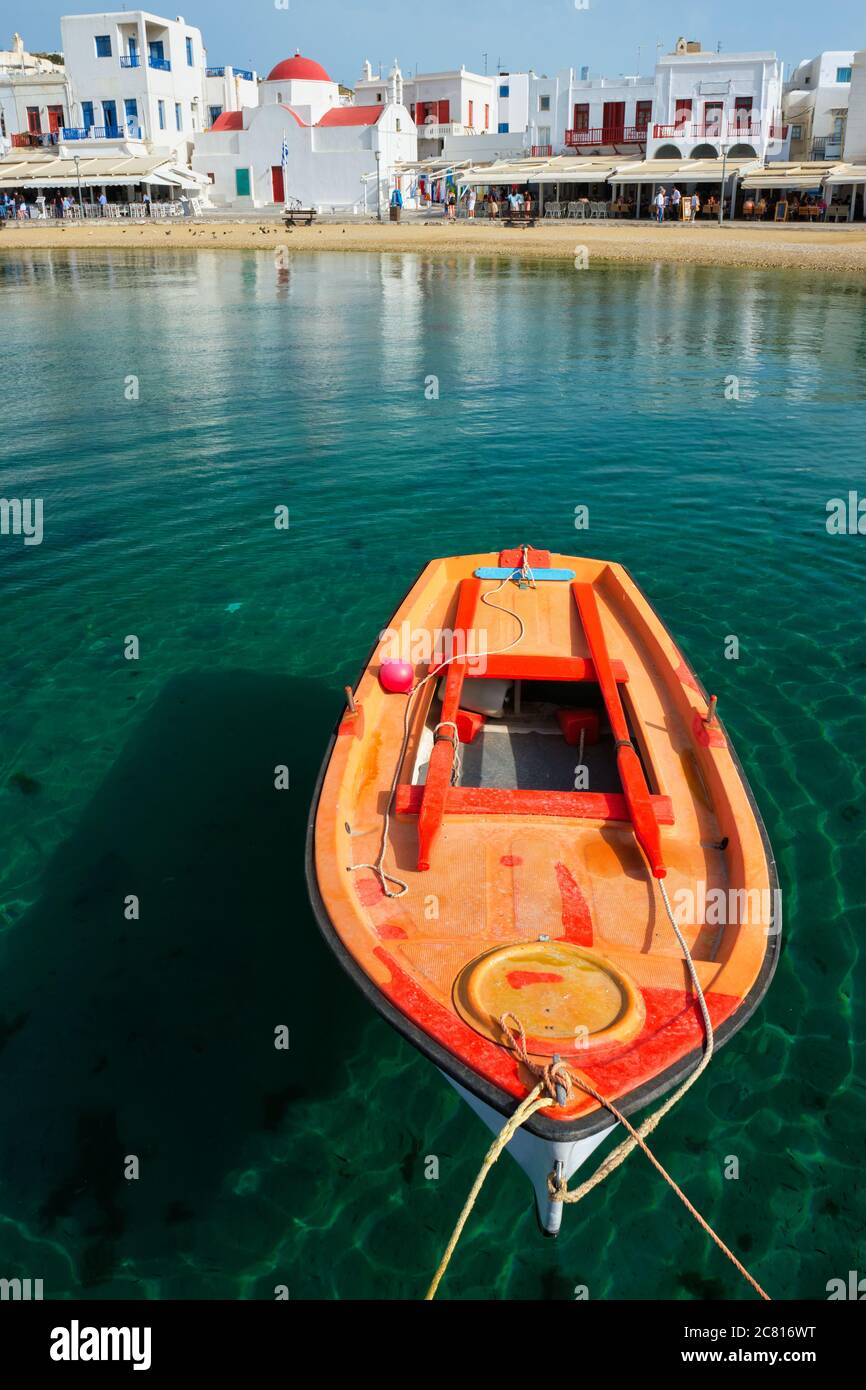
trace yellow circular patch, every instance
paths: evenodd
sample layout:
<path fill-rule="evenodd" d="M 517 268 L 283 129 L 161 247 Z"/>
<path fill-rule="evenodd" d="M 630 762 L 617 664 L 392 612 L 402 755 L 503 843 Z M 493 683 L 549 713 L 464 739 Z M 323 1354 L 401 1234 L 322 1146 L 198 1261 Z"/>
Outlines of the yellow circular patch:
<path fill-rule="evenodd" d="M 631 1040 L 642 1028 L 646 1012 L 641 994 L 626 973 L 598 952 L 563 941 L 520 943 L 497 948 L 468 963 L 454 982 L 454 1002 L 459 1013 L 477 1032 L 499 1043 L 504 1039 L 499 1019 L 505 1013 L 513 1013 L 524 1026 L 529 1051 L 544 1054 L 577 1053 L 588 1047 Z"/>

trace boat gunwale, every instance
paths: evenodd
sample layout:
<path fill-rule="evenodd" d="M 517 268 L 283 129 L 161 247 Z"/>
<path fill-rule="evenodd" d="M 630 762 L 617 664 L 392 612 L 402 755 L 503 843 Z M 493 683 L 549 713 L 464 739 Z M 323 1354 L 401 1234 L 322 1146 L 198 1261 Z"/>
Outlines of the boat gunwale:
<path fill-rule="evenodd" d="M 454 1080 L 506 1117 L 512 1114 L 522 1101 L 491 1083 L 429 1035 L 395 1005 L 391 1003 L 344 944 L 331 919 L 319 888 L 315 862 L 315 829 L 322 790 L 346 710 L 340 706 L 313 791 L 305 845 L 305 874 L 310 902 L 321 933 L 346 973 L 373 1007 L 413 1046 Z M 764 999 L 778 964 L 782 929 L 778 872 L 770 840 L 750 783 L 720 716 L 715 721 L 725 737 L 728 750 L 756 822 L 764 851 L 772 903 L 765 954 L 755 981 L 735 1012 L 714 1029 L 714 1048 L 720 1049 L 747 1023 Z M 628 1116 L 670 1092 L 695 1069 L 704 1051 L 703 1042 L 649 1080 L 616 1100 L 617 1108 Z M 610 1126 L 610 1112 L 600 1106 L 588 1114 L 569 1121 L 551 1120 L 538 1111 L 522 1126 L 527 1132 L 547 1141 L 570 1143 L 593 1135 Z M 704 701 L 709 699 L 700 676 L 694 672 L 654 605 L 626 566 L 618 564 L 619 571 L 625 575 L 681 656 Z M 431 564 L 463 557 L 436 557 L 424 564 L 393 611 L 398 614 Z M 351 689 L 356 691 L 381 641 L 375 638 Z"/>

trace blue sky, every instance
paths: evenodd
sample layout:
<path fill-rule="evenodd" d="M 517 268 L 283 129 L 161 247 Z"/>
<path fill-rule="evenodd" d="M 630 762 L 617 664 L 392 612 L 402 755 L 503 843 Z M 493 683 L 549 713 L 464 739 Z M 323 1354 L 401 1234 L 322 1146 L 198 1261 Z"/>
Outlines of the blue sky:
<path fill-rule="evenodd" d="M 482 72 L 486 53 L 489 72 L 501 61 L 506 68 L 534 67 L 538 73 L 587 64 L 592 72 L 614 76 L 637 71 L 640 47 L 640 70 L 652 72 L 658 42 L 667 53 L 679 34 L 728 51 L 774 50 L 789 66 L 822 50 L 866 47 L 866 14 L 862 0 L 834 0 L 824 7 L 809 0 L 761 0 L 753 4 L 685 3 L 681 0 L 588 0 L 589 9 L 575 9 L 575 0 L 288 0 L 288 9 L 276 8 L 287 0 L 174 0 L 169 16 L 182 12 L 187 21 L 202 28 L 210 62 L 252 66 L 265 75 L 274 63 L 297 50 L 322 62 L 333 78 L 351 84 L 358 77 L 364 57 L 388 69 L 397 55 L 406 71 L 418 67 L 422 72 L 465 65 Z M 58 47 L 60 14 L 95 12 L 94 6 L 69 0 L 3 0 L 0 47 L 7 47 L 16 28 L 30 49 L 49 50 Z"/>

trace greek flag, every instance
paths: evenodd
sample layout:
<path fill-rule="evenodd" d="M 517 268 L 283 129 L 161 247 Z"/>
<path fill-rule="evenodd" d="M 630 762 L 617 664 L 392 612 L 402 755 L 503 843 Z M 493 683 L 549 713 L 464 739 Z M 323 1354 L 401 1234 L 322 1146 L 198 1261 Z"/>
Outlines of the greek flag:
<path fill-rule="evenodd" d="M 284 134 L 281 151 L 281 163 L 284 170 L 288 164 L 289 156 L 289 149 L 286 136 Z"/>

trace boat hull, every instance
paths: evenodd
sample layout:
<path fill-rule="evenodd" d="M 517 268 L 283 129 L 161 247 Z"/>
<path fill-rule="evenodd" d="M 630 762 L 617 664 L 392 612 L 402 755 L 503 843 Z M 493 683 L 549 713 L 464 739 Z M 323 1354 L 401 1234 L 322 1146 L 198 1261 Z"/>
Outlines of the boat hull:
<path fill-rule="evenodd" d="M 626 812 L 622 786 L 609 778 L 599 792 L 536 791 L 472 781 L 472 742 L 462 745 L 463 781 L 445 791 L 443 812 L 428 853 L 418 850 L 444 707 L 435 680 L 409 723 L 409 742 L 401 756 L 404 698 L 384 691 L 379 679 L 385 647 L 382 635 L 334 732 L 316 789 L 308 836 L 308 881 L 314 910 L 328 943 L 370 1003 L 469 1097 L 498 1117 L 509 1114 L 534 1083 L 534 1075 L 492 1035 L 461 998 L 461 971 L 511 943 L 551 941 L 594 953 L 598 965 L 633 982 L 641 1007 L 639 1037 L 596 1030 L 585 1046 L 557 1046 L 568 1063 L 629 1114 L 667 1093 L 695 1067 L 705 1044 L 701 1013 Z M 775 867 L 763 823 L 724 727 L 717 719 L 707 728 L 707 695 L 639 587 L 620 566 L 553 555 L 550 571 L 572 573 L 593 592 L 661 833 L 671 890 L 704 879 L 711 888 L 762 894 L 771 905 L 766 921 L 713 928 L 690 920 L 684 927 L 710 1008 L 717 1048 L 730 1038 L 755 1010 L 776 968 L 781 924 Z M 509 612 L 490 617 L 477 601 L 472 618 L 488 640 L 488 681 L 500 665 L 514 688 L 514 702 L 541 676 L 564 676 L 595 696 L 593 664 L 570 593 L 554 582 L 529 589 L 507 585 Z M 481 555 L 431 562 L 392 618 L 391 633 L 405 624 L 458 631 L 474 571 L 495 570 L 502 555 Z M 610 1115 L 577 1087 L 571 1103 L 532 1115 L 525 1134 L 555 1145 L 575 1145 L 610 1132 Z M 490 720 L 480 739 L 494 771 L 520 742 L 508 728 L 509 718 Z M 400 882 L 408 891 L 392 899 L 376 866 L 392 776 L 401 766 L 382 863 L 392 893 Z M 523 614 L 521 650 L 502 658 L 494 654 L 515 636 L 514 614 Z M 416 683 L 432 668 L 421 658 L 413 662 Z M 476 581 L 487 595 L 497 586 L 492 579 Z M 614 745 L 605 728 L 600 742 Z M 526 1008 L 526 993 L 512 996 Z"/>
<path fill-rule="evenodd" d="M 541 1138 L 522 1129 L 517 1131 L 505 1149 L 527 1176 L 533 1187 L 536 1215 L 540 1229 L 547 1236 L 556 1237 L 560 1231 L 564 1208 L 563 1203 L 551 1199 L 548 1186 L 548 1177 L 555 1174 L 567 1182 L 617 1127 L 615 1122 L 594 1134 L 582 1139 L 565 1142 Z M 494 1135 L 498 1135 L 503 1127 L 503 1116 L 444 1072 L 443 1074 L 457 1092 Z"/>

